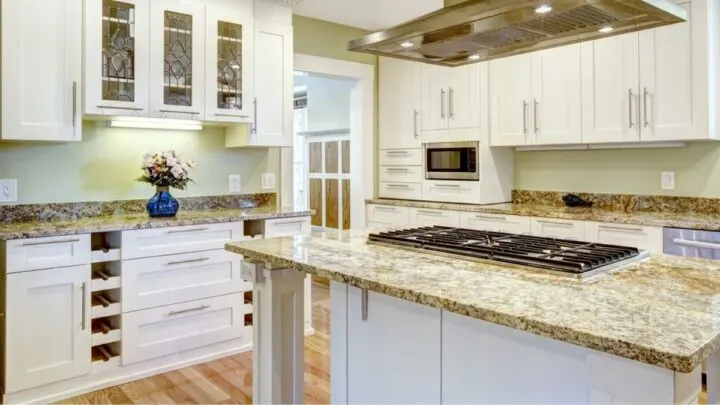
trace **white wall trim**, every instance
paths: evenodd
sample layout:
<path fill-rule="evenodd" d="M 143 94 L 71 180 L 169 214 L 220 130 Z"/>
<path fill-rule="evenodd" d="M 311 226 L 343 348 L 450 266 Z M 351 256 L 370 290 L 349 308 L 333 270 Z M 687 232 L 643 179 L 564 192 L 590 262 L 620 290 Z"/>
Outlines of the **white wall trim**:
<path fill-rule="evenodd" d="M 350 100 L 350 137 L 352 150 L 361 153 L 352 153 L 351 166 L 351 171 L 353 180 L 351 184 L 351 227 L 364 227 L 365 221 L 365 214 L 364 203 L 365 199 L 373 198 L 374 182 L 375 175 L 374 170 L 374 94 L 375 66 L 373 65 L 301 54 L 295 54 L 294 61 L 294 70 L 302 71 L 316 74 L 355 80 L 357 84 L 351 89 Z M 281 187 L 280 204 L 283 209 L 292 209 L 294 204 L 293 159 L 292 149 L 284 148 L 281 153 Z"/>

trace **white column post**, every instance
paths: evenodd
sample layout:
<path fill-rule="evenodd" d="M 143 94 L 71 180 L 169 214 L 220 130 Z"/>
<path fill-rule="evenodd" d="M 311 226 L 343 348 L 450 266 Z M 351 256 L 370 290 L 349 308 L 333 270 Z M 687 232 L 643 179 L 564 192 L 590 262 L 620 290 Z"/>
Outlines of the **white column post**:
<path fill-rule="evenodd" d="M 270 269 L 261 263 L 243 261 L 243 279 L 253 282 L 253 404 L 298 404 L 304 402 L 304 286 L 305 274 L 293 269 Z"/>

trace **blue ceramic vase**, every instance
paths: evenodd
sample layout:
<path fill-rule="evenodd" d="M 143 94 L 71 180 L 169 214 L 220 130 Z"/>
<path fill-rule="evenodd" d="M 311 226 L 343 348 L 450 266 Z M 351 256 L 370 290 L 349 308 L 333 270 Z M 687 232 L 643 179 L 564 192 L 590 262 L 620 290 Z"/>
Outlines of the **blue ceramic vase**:
<path fill-rule="evenodd" d="M 169 187 L 157 187 L 155 195 L 148 200 L 146 207 L 150 217 L 175 217 L 179 209 L 179 202 L 169 193 Z"/>

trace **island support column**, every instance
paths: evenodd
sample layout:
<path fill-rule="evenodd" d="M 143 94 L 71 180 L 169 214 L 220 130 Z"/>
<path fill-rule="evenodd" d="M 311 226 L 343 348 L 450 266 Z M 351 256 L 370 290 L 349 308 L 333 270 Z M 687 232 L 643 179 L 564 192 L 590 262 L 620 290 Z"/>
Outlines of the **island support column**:
<path fill-rule="evenodd" d="M 273 269 L 268 265 L 256 262 L 242 261 L 242 276 L 244 280 L 253 283 L 253 404 L 298 404 L 304 402 L 304 284 L 305 274 L 293 269 Z"/>

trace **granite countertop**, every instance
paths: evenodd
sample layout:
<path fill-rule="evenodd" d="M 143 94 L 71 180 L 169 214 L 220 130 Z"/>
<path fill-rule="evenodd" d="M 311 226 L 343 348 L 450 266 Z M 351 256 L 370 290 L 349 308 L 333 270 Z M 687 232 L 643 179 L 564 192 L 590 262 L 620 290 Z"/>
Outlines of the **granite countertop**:
<path fill-rule="evenodd" d="M 73 220 L 53 221 L 39 221 L 0 223 L 0 240 L 55 236 L 141 229 L 193 225 L 279 218 L 299 217 L 313 215 L 310 211 L 279 210 L 273 206 L 245 209 L 221 209 L 180 211 L 176 218 L 150 218 L 146 213 L 138 214 L 116 215 L 88 217 Z"/>
<path fill-rule="evenodd" d="M 369 204 L 375 204 L 433 209 L 439 209 L 508 215 L 529 216 L 560 219 L 592 221 L 612 223 L 707 230 L 720 231 L 720 215 L 687 213 L 655 212 L 631 212 L 615 211 L 592 208 L 574 208 L 551 205 L 506 203 L 485 205 L 457 204 L 403 200 L 381 199 L 365 200 Z"/>
<path fill-rule="evenodd" d="M 692 371 L 720 347 L 720 262 L 660 255 L 656 255 L 618 271 L 581 280 L 498 264 L 481 263 L 375 245 L 366 244 L 366 231 L 353 231 L 316 233 L 306 237 L 282 238 L 228 243 L 226 249 L 277 266 L 295 269 L 392 296 L 558 340 L 684 373 Z"/>

